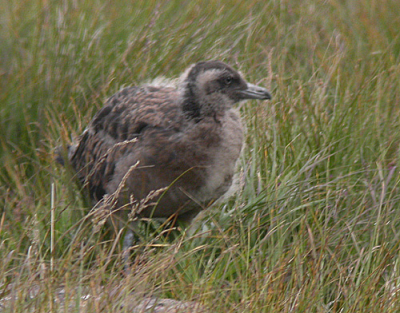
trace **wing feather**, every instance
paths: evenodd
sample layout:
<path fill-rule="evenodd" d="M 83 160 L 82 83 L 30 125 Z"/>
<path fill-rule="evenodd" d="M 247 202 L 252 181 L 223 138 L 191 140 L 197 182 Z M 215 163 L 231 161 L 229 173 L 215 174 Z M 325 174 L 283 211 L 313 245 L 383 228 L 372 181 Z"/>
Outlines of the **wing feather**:
<path fill-rule="evenodd" d="M 166 87 L 129 87 L 123 89 L 108 99 L 105 106 L 98 112 L 90 123 L 86 131 L 78 138 L 77 143 L 70 148 L 70 163 L 77 172 L 80 180 L 84 185 L 88 185 L 92 197 L 97 201 L 101 199 L 105 193 L 107 183 L 112 180 L 116 163 L 124 154 L 135 149 L 135 138 L 139 138 L 146 129 L 155 127 L 159 128 L 179 130 L 182 126 L 181 110 L 177 103 L 177 93 L 174 88 Z"/>

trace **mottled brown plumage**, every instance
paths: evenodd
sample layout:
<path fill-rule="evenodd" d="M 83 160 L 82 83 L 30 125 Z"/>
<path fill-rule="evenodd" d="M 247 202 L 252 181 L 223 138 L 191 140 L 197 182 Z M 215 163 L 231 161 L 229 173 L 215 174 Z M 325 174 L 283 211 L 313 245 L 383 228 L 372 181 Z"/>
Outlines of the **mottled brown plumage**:
<path fill-rule="evenodd" d="M 112 210 L 117 210 L 123 205 L 128 213 L 132 203 L 144 199 L 153 191 L 168 187 L 152 201 L 158 203 L 144 207 L 138 215 L 145 217 L 169 217 L 175 213 L 179 219 L 189 220 L 211 203 L 222 196 L 230 187 L 236 163 L 242 147 L 243 137 L 243 130 L 238 112 L 233 108 L 234 104 L 245 99 L 270 99 L 269 93 L 263 88 L 252 85 L 244 81 L 240 74 L 224 63 L 217 61 L 209 61 L 195 64 L 184 73 L 176 87 L 156 86 L 131 87 L 123 89 L 108 99 L 105 106 L 98 112 L 75 144 L 69 148 L 68 159 L 82 183 L 86 185 L 94 202 L 104 201 L 104 195 L 114 195 Z M 119 218 L 126 219 L 126 214 L 120 214 Z"/>

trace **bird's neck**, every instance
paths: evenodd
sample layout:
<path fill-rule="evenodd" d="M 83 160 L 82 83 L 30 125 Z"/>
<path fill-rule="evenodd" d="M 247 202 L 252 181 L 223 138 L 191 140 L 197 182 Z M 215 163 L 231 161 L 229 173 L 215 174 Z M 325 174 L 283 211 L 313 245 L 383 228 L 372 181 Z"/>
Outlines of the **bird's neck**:
<path fill-rule="evenodd" d="M 182 108 L 185 115 L 190 119 L 197 121 L 201 120 L 201 106 L 196 99 L 196 98 L 193 92 L 190 88 L 187 88 L 184 93 L 181 102 L 182 100 Z"/>

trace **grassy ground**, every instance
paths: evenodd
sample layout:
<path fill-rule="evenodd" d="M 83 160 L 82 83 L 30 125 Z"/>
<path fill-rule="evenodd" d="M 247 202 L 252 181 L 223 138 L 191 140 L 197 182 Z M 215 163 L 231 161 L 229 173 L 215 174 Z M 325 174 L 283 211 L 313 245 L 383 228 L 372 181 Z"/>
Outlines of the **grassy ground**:
<path fill-rule="evenodd" d="M 167 298 L 197 301 L 216 312 L 398 312 L 400 305 L 400 203 L 399 147 L 400 139 L 400 7 L 396 0 L 266 1 L 137 1 L 133 2 L 98 0 L 87 1 L 0 0 L 0 206 L 0 312 L 129 312 L 125 300 L 130 291 Z M 175 77 L 189 64 L 206 59 L 221 59 L 241 70 L 249 81 L 268 87 L 274 97 L 272 102 L 249 102 L 240 109 L 247 127 L 247 144 L 240 162 L 242 189 L 228 201 L 212 208 L 198 221 L 198 231 L 190 235 L 184 232 L 173 241 L 148 239 L 135 255 L 132 275 L 121 275 L 123 265 L 119 245 L 105 240 L 86 216 L 87 206 L 68 172 L 53 163 L 53 148 L 81 132 L 105 98 L 125 85 L 137 84 L 160 75 Z M 55 207 L 55 221 L 51 221 L 50 207 Z"/>

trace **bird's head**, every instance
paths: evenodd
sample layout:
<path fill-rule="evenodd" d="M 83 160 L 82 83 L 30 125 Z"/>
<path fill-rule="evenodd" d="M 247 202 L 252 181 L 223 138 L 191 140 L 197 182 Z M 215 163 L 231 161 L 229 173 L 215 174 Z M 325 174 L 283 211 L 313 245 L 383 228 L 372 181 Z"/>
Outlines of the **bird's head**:
<path fill-rule="evenodd" d="M 184 101 L 184 110 L 198 117 L 202 115 L 213 114 L 224 111 L 231 108 L 234 104 L 242 100 L 251 99 L 259 99 L 264 100 L 271 99 L 270 93 L 264 88 L 249 83 L 244 80 L 241 74 L 225 63 L 218 61 L 208 61 L 206 62 L 200 62 L 192 66 L 186 73 L 183 80 L 183 88 L 182 92 Z"/>

